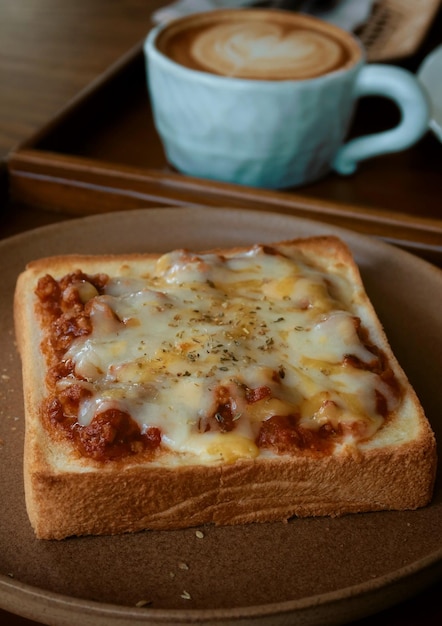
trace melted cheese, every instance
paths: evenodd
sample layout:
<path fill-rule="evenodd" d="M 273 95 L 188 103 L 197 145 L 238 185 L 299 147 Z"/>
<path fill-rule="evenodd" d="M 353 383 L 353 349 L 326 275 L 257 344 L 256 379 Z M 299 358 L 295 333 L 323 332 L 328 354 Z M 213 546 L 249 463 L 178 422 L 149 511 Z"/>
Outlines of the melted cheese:
<path fill-rule="evenodd" d="M 129 412 L 143 432 L 150 427 L 160 427 L 165 447 L 190 459 L 198 454 L 198 462 L 234 461 L 239 458 L 254 458 L 260 454 L 255 441 L 261 422 L 275 415 L 298 414 L 304 427 L 316 429 L 326 422 L 334 424 L 363 421 L 370 436 L 382 425 L 383 419 L 376 410 L 376 391 L 383 394 L 391 411 L 395 401 L 388 387 L 371 371 L 344 365 L 345 355 L 353 355 L 365 364 L 373 361 L 373 355 L 361 342 L 355 328 L 353 302 L 356 297 L 353 286 L 338 274 L 326 273 L 307 264 L 301 258 L 288 258 L 282 254 L 269 253 L 257 245 L 248 252 L 231 257 L 192 254 L 178 250 L 162 256 L 150 276 L 141 276 L 126 267 L 124 277 L 111 277 L 104 295 L 93 295 L 88 304 L 91 309 L 92 333 L 75 339 L 66 356 L 74 361 L 76 374 L 93 393 L 80 403 L 79 424 L 88 425 L 95 414 L 113 406 Z M 227 387 L 234 406 L 235 429 L 227 433 L 216 431 L 200 432 L 199 423 L 217 410 L 217 389 Z M 256 402 L 247 402 L 241 389 L 270 388 L 271 395 Z M 58 386 L 69 384 L 69 379 L 61 379 Z"/>

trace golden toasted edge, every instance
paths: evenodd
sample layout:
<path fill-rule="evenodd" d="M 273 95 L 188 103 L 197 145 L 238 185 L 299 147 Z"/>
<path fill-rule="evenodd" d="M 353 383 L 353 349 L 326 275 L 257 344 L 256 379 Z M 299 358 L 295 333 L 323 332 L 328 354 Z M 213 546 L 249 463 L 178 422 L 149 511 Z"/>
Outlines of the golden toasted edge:
<path fill-rule="evenodd" d="M 70 535 L 113 534 L 151 529 L 177 529 L 206 524 L 227 525 L 288 520 L 293 517 L 320 516 L 338 516 L 350 513 L 381 510 L 409 510 L 426 505 L 431 497 L 431 464 L 418 445 L 411 443 L 401 447 L 369 452 L 358 458 L 347 455 L 337 457 L 266 459 L 259 462 L 241 461 L 226 466 L 184 467 L 175 468 L 141 467 L 115 473 L 112 469 L 87 473 L 58 473 L 39 471 L 29 475 L 32 496 L 28 501 L 30 518 L 37 537 L 47 539 L 62 539 Z"/>
<path fill-rule="evenodd" d="M 39 408 L 44 397 L 45 364 L 35 337 L 43 337 L 34 317 L 34 288 L 39 277 L 47 273 L 58 277 L 80 268 L 87 273 L 112 273 L 124 264 L 145 263 L 151 267 L 161 254 L 102 255 L 67 255 L 42 259 L 30 263 L 18 279 L 14 302 L 14 318 L 18 349 L 22 358 L 26 423 L 24 463 L 26 503 L 30 520 L 38 538 L 60 539 L 73 534 L 109 534 L 142 530 L 185 527 L 207 523 L 228 524 L 287 519 L 293 516 L 334 515 L 378 509 L 411 509 L 424 506 L 430 501 L 436 472 L 436 447 L 433 433 L 415 393 L 393 354 L 379 320 L 365 292 L 358 268 L 347 246 L 336 237 L 317 237 L 283 242 L 278 245 L 303 251 L 324 269 L 330 265 L 343 271 L 365 295 L 361 303 L 369 315 L 371 331 L 387 353 L 407 391 L 415 416 L 419 422 L 419 437 L 402 445 L 315 459 L 303 457 L 241 461 L 229 466 L 180 467 L 171 469 L 127 463 L 124 469 L 109 466 L 98 470 L 85 464 L 87 472 L 54 471 L 47 457 L 48 435 L 39 422 Z M 230 256 L 249 249 L 245 246 L 207 251 Z M 57 451 L 63 456 L 63 446 Z"/>

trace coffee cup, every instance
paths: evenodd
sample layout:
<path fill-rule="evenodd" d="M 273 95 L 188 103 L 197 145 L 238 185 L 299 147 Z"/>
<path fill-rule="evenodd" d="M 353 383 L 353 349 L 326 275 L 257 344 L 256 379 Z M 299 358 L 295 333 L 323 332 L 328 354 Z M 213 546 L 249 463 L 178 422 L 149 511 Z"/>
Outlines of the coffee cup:
<path fill-rule="evenodd" d="M 148 35 L 144 44 L 148 85 L 155 124 L 170 164 L 186 175 L 264 188 L 284 188 L 297 186 L 317 180 L 332 170 L 341 174 L 353 173 L 361 160 L 408 148 L 420 139 L 428 129 L 429 109 L 423 90 L 412 74 L 398 67 L 366 63 L 362 46 L 353 35 L 331 24 L 313 17 L 283 10 L 282 9 L 223 9 L 188 15 L 155 27 Z M 394 128 L 345 142 L 358 98 L 366 95 L 379 95 L 393 100 L 401 110 L 401 120 Z"/>

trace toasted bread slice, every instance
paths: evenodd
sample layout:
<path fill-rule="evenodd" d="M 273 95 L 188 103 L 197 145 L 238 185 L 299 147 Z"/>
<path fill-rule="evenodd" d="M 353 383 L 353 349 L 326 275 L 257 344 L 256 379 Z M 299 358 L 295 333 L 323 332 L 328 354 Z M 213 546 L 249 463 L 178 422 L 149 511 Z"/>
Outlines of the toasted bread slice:
<path fill-rule="evenodd" d="M 363 286 L 357 266 L 345 244 L 335 237 L 316 237 L 266 245 L 195 253 L 179 250 L 163 255 L 89 256 L 62 256 L 33 261 L 18 278 L 14 303 L 16 336 L 22 361 L 26 423 L 24 469 L 26 504 L 31 523 L 38 538 L 59 539 L 72 535 L 111 534 L 149 529 L 174 529 L 210 523 L 225 524 L 286 520 L 294 516 L 339 515 L 366 511 L 412 509 L 429 504 L 437 465 L 435 439 L 418 399 L 394 355 Z"/>

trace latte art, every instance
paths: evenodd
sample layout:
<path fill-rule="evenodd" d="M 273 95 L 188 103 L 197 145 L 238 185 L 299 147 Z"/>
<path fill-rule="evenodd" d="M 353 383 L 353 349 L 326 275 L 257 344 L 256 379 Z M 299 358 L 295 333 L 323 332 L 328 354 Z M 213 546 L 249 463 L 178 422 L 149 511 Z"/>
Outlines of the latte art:
<path fill-rule="evenodd" d="M 301 15 L 284 11 L 232 10 L 208 12 L 189 16 L 167 26 L 159 36 L 156 44 L 158 49 L 173 61 L 191 69 L 229 77 L 260 80 L 302 80 L 320 76 L 352 64 L 358 60 L 360 55 L 359 49 L 334 27 Z"/>
<path fill-rule="evenodd" d="M 269 77 L 274 80 L 310 78 L 324 74 L 339 67 L 345 58 L 345 52 L 339 42 L 313 31 L 287 28 L 278 24 L 253 23 L 249 24 L 223 24 L 215 25 L 196 38 L 188 54 L 199 68 L 214 73 L 234 77 L 254 79 L 265 79 Z"/>

